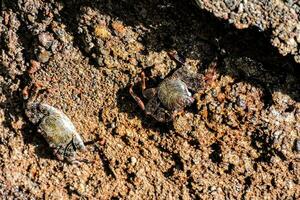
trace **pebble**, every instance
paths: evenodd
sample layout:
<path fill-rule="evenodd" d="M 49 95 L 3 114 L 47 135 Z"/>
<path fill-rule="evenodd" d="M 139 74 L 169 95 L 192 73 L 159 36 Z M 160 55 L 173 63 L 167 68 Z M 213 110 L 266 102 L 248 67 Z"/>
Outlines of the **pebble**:
<path fill-rule="evenodd" d="M 49 51 L 43 50 L 41 50 L 38 55 L 38 61 L 42 63 L 45 63 L 49 61 L 50 55 L 51 55 Z"/>
<path fill-rule="evenodd" d="M 137 159 L 134 157 L 130 157 L 130 161 L 132 165 L 135 165 L 137 163 Z"/>
<path fill-rule="evenodd" d="M 117 33 L 124 34 L 126 30 L 125 29 L 125 28 L 122 24 L 121 22 L 114 22 L 113 21 L 112 26 Z"/>
<path fill-rule="evenodd" d="M 35 60 L 30 60 L 30 67 L 28 71 L 29 74 L 32 74 L 39 70 L 40 66 L 40 63 Z"/>
<path fill-rule="evenodd" d="M 107 39 L 110 38 L 111 34 L 110 33 L 105 26 L 101 26 L 99 25 L 95 27 L 95 31 L 94 32 L 96 37 L 103 39 Z"/>
<path fill-rule="evenodd" d="M 50 48 L 51 45 L 54 39 L 54 38 L 50 33 L 46 33 L 44 32 L 40 34 L 39 34 L 38 38 L 41 45 L 45 47 L 46 49 Z"/>

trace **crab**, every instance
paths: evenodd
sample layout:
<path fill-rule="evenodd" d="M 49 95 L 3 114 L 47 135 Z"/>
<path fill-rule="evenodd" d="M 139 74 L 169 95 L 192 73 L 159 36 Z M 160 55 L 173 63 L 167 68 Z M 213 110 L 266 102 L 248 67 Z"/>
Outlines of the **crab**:
<path fill-rule="evenodd" d="M 191 105 L 195 101 L 190 90 L 194 92 L 202 88 L 203 84 L 206 80 L 206 76 L 199 74 L 190 66 L 181 61 L 177 55 L 170 53 L 169 55 L 183 66 L 178 69 L 170 76 L 164 79 L 157 87 L 153 88 L 146 88 L 146 79 L 144 71 L 141 74 L 141 79 L 142 93 L 144 98 L 149 101 L 145 104 L 133 91 L 133 84 L 130 85 L 129 92 L 138 105 L 146 114 L 151 116 L 155 119 L 160 122 L 167 122 L 172 121 L 177 114 L 183 112 L 184 108 Z"/>
<path fill-rule="evenodd" d="M 71 163 L 76 163 L 79 161 L 75 159 L 76 155 L 76 150 L 84 150 L 86 149 L 82 139 L 70 119 L 61 111 L 54 107 L 44 103 L 36 102 L 31 100 L 26 104 L 25 113 L 29 120 L 34 124 L 38 125 L 38 132 L 40 132 L 53 150 L 53 154 L 61 161 L 66 160 Z"/>

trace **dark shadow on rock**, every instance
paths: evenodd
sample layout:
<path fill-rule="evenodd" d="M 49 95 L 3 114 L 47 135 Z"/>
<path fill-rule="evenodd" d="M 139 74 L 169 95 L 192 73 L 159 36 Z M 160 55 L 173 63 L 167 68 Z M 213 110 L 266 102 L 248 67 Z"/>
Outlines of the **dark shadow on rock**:
<path fill-rule="evenodd" d="M 258 128 L 256 131 L 251 134 L 251 146 L 259 153 L 259 157 L 257 158 L 256 159 L 257 162 L 266 162 L 270 163 L 271 162 L 271 158 L 275 155 L 274 148 L 273 150 L 272 145 L 274 141 L 266 134 L 260 129 L 262 128 Z"/>
<path fill-rule="evenodd" d="M 258 162 L 264 162 L 271 163 L 271 160 L 273 156 L 278 156 L 282 161 L 286 161 L 287 159 L 283 152 L 278 149 L 274 148 L 273 143 L 274 145 L 274 138 L 272 137 L 270 137 L 270 133 L 268 133 L 268 130 L 263 127 L 257 127 L 257 128 L 251 135 L 251 146 L 256 150 L 259 155 L 260 156 L 255 159 Z"/>
<path fill-rule="evenodd" d="M 216 142 L 214 143 L 210 146 L 211 148 L 211 152 L 209 156 L 209 157 L 213 163 L 218 164 L 220 164 L 222 161 L 222 151 L 221 147 L 220 142 Z"/>
<path fill-rule="evenodd" d="M 174 165 L 173 165 L 168 169 L 164 172 L 163 173 L 166 178 L 169 178 L 173 176 L 176 170 L 177 171 L 184 171 L 184 164 L 183 160 L 179 154 L 177 153 L 167 152 L 171 155 L 173 162 L 174 160 Z"/>
<path fill-rule="evenodd" d="M 137 27 L 141 25 L 145 27 L 149 30 L 140 38 L 145 47 L 145 54 L 150 51 L 154 51 L 158 52 L 163 51 L 176 50 L 181 53 L 187 58 L 194 59 L 199 59 L 203 63 L 202 67 L 206 68 L 208 64 L 218 53 L 215 45 L 215 39 L 219 39 L 219 46 L 227 52 L 226 56 L 234 58 L 245 57 L 252 59 L 262 64 L 263 68 L 270 72 L 273 76 L 279 78 L 271 82 L 267 82 L 263 79 L 256 79 L 249 77 L 244 77 L 239 74 L 231 74 L 236 80 L 248 82 L 262 89 L 265 94 L 264 98 L 265 104 L 272 104 L 270 94 L 275 91 L 279 91 L 289 95 L 298 102 L 300 98 L 299 90 L 300 86 L 299 79 L 296 75 L 300 70 L 299 64 L 295 63 L 291 56 L 281 56 L 276 49 L 269 43 L 270 31 L 261 32 L 255 28 L 251 28 L 244 30 L 237 30 L 226 22 L 217 19 L 209 13 L 200 9 L 191 1 L 152 0 L 136 1 L 131 0 L 114 2 L 110 0 L 100 0 L 96 1 L 88 0 L 82 0 L 80 1 L 62 1 L 65 5 L 62 11 L 62 22 L 66 24 L 68 29 L 76 38 L 75 43 L 84 55 L 91 58 L 91 55 L 85 52 L 82 37 L 78 32 L 78 26 L 81 14 L 80 8 L 83 6 L 90 7 L 97 10 L 101 13 L 111 16 L 111 18 L 118 19 L 128 26 Z M 283 83 L 287 81 L 288 75 L 294 77 L 296 81 L 288 87 Z M 219 66 L 218 70 L 221 75 L 229 74 Z"/>
<path fill-rule="evenodd" d="M 27 120 L 26 119 L 26 124 L 22 129 L 24 140 L 25 144 L 30 144 L 34 146 L 35 148 L 35 154 L 40 158 L 53 160 L 57 160 L 55 156 L 54 157 L 53 152 L 44 138 L 38 131 L 37 128 L 37 126 L 31 123 Z"/>

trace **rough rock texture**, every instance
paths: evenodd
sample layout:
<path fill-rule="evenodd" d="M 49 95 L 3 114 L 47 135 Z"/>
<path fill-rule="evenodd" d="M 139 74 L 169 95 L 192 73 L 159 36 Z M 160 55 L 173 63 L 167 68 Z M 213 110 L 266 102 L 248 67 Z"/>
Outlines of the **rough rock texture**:
<path fill-rule="evenodd" d="M 257 27 L 259 31 L 265 32 L 269 35 L 272 45 L 278 48 L 279 52 L 283 55 L 292 54 L 296 62 L 300 63 L 300 47 L 299 49 L 300 41 L 300 2 L 292 0 L 217 0 L 213 1 L 199 0 L 195 0 L 199 7 L 213 13 L 216 17 L 222 18 L 235 25 L 236 28 L 241 29 L 252 27 Z"/>
<path fill-rule="evenodd" d="M 92 199 L 288 199 L 300 199 L 300 155 L 299 150 L 300 128 L 300 95 L 299 68 L 292 58 L 281 56 L 270 44 L 264 34 L 253 30 L 238 30 L 221 22 L 191 2 L 168 0 L 117 1 L 105 0 L 56 1 L 28 0 L 5 0 L 1 14 L 0 115 L 0 197 L 14 199 L 44 198 L 49 199 Z M 146 74 L 148 87 L 155 86 L 178 66 L 168 55 L 167 51 L 176 51 L 201 73 L 205 73 L 211 61 L 217 56 L 216 78 L 194 94 L 196 101 L 171 123 L 167 124 L 158 123 L 143 113 L 128 93 L 130 83 L 136 83 L 135 91 L 141 96 L 138 76 L 143 70 Z M 72 121 L 85 142 L 88 151 L 77 156 L 91 162 L 72 165 L 58 161 L 53 155 L 47 143 L 25 116 L 24 105 L 37 87 L 42 91 L 39 100 L 62 110 Z"/>

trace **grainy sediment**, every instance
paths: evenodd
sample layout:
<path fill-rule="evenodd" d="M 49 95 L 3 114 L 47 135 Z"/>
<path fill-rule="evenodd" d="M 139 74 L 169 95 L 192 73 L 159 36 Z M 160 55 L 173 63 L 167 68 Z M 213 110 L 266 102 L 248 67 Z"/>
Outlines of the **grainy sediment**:
<path fill-rule="evenodd" d="M 299 181 L 300 167 L 299 141 L 300 135 L 300 87 L 297 64 L 292 58 L 282 56 L 269 42 L 269 37 L 257 30 L 238 30 L 199 8 L 192 2 L 164 0 L 138 1 L 110 1 L 94 0 L 66 1 L 19 0 L 15 1 L 5 1 L 1 15 L 0 116 L 0 193 L 2 197 L 23 199 L 32 198 L 54 199 L 59 198 L 136 199 L 251 199 L 300 199 Z M 141 96 L 139 75 L 143 71 L 147 74 L 147 87 L 153 87 L 179 66 L 168 55 L 168 51 L 176 51 L 201 73 L 205 73 L 211 61 L 217 56 L 216 79 L 194 93 L 196 102 L 170 124 L 162 124 L 145 115 L 128 93 L 130 83 L 136 83 L 135 91 Z M 88 152 L 78 154 L 78 158 L 84 158 L 92 162 L 77 165 L 68 165 L 55 159 L 45 140 L 25 116 L 24 109 L 26 98 L 32 94 L 34 88 L 42 89 L 41 101 L 62 110 L 72 121 L 85 142 Z M 279 49 L 282 54 L 297 52 L 293 45 L 287 44 Z M 277 22 L 284 24 L 279 17 Z"/>

